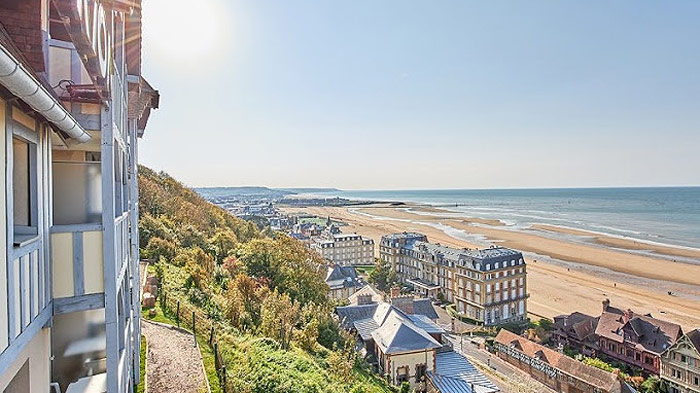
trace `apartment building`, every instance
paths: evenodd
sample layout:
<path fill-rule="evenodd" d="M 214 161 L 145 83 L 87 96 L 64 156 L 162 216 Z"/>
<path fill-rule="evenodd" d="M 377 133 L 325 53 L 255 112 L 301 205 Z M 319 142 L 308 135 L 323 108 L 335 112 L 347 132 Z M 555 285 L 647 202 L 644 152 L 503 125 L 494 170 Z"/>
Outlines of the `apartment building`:
<path fill-rule="evenodd" d="M 662 354 L 661 363 L 661 378 L 666 384 L 668 393 L 700 393 L 700 330 L 696 329 L 681 337 L 678 341 Z"/>
<path fill-rule="evenodd" d="M 374 240 L 355 234 L 333 233 L 326 231 L 323 235 L 313 240 L 311 244 L 311 248 L 317 251 L 321 256 L 335 264 L 343 266 L 362 265 L 370 265 L 374 264 Z"/>
<path fill-rule="evenodd" d="M 141 0 L 8 0 L 0 2 L 0 128 L 4 169 L 0 233 L 7 240 L 0 246 L 4 261 L 0 262 L 0 392 L 69 392 L 86 385 L 103 392 L 128 392 L 138 381 L 140 340 L 139 315 L 137 144 L 144 131 L 151 109 L 157 108 L 159 95 L 141 76 Z"/>
<path fill-rule="evenodd" d="M 501 247 L 495 247 L 477 250 L 458 249 L 428 242 L 427 238 L 424 234 L 407 232 L 383 236 L 380 245 L 380 258 L 384 261 L 389 262 L 401 281 L 414 287 L 417 293 L 436 299 L 440 294 L 447 300 L 454 303 L 458 312 L 469 318 L 489 326 L 499 325 L 512 322 L 524 321 L 527 317 L 527 301 L 526 264 L 520 252 Z"/>

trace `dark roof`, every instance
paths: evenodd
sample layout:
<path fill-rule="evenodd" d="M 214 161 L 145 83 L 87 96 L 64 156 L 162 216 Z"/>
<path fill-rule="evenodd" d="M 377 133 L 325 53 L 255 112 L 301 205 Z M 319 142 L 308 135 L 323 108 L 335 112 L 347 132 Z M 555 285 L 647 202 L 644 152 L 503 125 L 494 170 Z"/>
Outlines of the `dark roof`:
<path fill-rule="evenodd" d="M 558 352 L 543 346 L 510 332 L 505 329 L 501 329 L 495 340 L 497 342 L 505 346 L 511 347 L 531 358 L 538 358 L 555 368 L 580 380 L 592 386 L 597 387 L 605 391 L 614 391 L 615 386 L 620 384 L 617 375 L 585 364 Z"/>
<path fill-rule="evenodd" d="M 695 329 L 691 331 L 686 335 L 693 345 L 698 353 L 700 353 L 700 329 Z"/>
<path fill-rule="evenodd" d="M 578 312 L 575 312 L 569 315 L 561 315 L 554 318 L 554 328 L 556 333 L 573 338 L 579 341 L 583 341 L 590 337 L 593 337 L 598 323 L 598 318 Z"/>
<path fill-rule="evenodd" d="M 354 267 L 350 266 L 333 265 L 329 267 L 325 281 L 328 286 L 332 289 L 350 288 L 354 287 L 358 288 L 364 285 L 358 276 Z"/>
<path fill-rule="evenodd" d="M 435 349 L 443 346 L 438 342 L 424 330 L 417 326 L 395 307 L 390 306 L 390 310 L 379 327 L 370 334 L 378 347 L 386 354 L 390 354 Z"/>
<path fill-rule="evenodd" d="M 649 315 L 637 315 L 629 310 L 625 312 L 609 306 L 601 315 L 595 332 L 598 336 L 603 337 L 609 340 L 621 343 L 625 341 L 624 331 L 632 332 L 637 336 L 634 341 L 638 350 L 650 352 L 659 355 L 675 343 L 682 334 L 682 330 L 680 325 L 670 322 L 657 319 Z"/>
<path fill-rule="evenodd" d="M 339 318 L 342 327 L 346 329 L 353 327 L 354 322 L 365 319 L 370 318 L 374 315 L 374 312 L 378 305 L 376 302 L 372 304 L 364 305 L 354 305 L 337 307 L 335 311 Z"/>
<path fill-rule="evenodd" d="M 353 327 L 355 322 L 369 318 L 376 318 L 375 312 L 379 308 L 379 313 L 385 317 L 391 308 L 396 308 L 385 302 L 380 302 L 364 305 L 352 305 L 337 307 L 336 312 L 339 318 L 341 324 L 344 328 L 348 329 Z M 429 299 L 418 299 L 414 300 L 413 315 L 422 315 L 434 321 L 439 318 Z M 382 324 L 384 317 L 381 321 L 377 321 L 378 326 Z"/>
<path fill-rule="evenodd" d="M 413 309 L 415 314 L 424 315 L 430 319 L 435 320 L 439 318 L 430 299 L 418 299 L 414 301 Z"/>

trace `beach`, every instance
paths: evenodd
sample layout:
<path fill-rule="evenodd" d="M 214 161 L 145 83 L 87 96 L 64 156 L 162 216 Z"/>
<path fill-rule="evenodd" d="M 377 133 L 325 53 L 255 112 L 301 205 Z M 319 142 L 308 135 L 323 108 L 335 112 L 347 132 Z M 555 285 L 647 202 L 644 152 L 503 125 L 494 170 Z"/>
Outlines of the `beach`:
<path fill-rule="evenodd" d="M 431 242 L 457 247 L 482 248 L 492 243 L 522 251 L 528 264 L 528 310 L 532 317 L 552 317 L 577 311 L 596 316 L 600 314 L 603 299 L 609 298 L 614 306 L 625 309 L 629 308 L 638 313 L 649 313 L 658 318 L 678 323 L 687 331 L 700 326 L 700 264 L 684 262 L 680 259 L 700 260 L 700 250 L 647 243 L 552 225 L 534 225 L 530 228 L 511 230 L 500 220 L 470 217 L 440 208 L 415 204 L 376 204 L 364 206 L 342 207 L 282 207 L 286 213 L 302 213 L 331 218 L 348 224 L 341 229 L 348 234 L 354 232 L 373 239 L 377 245 L 383 235 L 396 232 L 417 231 L 426 234 Z"/>

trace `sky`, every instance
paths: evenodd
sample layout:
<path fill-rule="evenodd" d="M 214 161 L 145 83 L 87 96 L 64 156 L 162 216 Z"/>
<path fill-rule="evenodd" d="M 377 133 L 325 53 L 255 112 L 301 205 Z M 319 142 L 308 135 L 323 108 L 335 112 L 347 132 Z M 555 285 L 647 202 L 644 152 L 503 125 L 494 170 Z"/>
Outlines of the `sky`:
<path fill-rule="evenodd" d="M 334 187 L 344 189 L 421 189 L 700 185 L 700 1 L 609 1 L 325 0 L 144 0 L 143 74 L 161 94 L 160 108 L 153 112 L 140 147 L 140 163 L 167 172 L 190 186 Z"/>

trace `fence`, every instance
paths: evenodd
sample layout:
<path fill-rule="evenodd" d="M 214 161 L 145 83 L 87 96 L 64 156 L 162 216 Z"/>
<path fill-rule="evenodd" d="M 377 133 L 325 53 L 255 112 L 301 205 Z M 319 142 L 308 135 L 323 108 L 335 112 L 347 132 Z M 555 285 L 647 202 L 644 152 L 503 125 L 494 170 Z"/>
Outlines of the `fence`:
<path fill-rule="evenodd" d="M 158 296 L 161 309 L 165 316 L 175 320 L 178 327 L 190 329 L 193 335 L 194 345 L 197 345 L 197 337 L 198 333 L 201 340 L 206 340 L 214 356 L 214 364 L 219 384 L 223 393 L 227 393 L 226 372 L 226 366 L 220 353 L 218 348 L 217 327 L 215 322 L 210 319 L 208 315 L 199 309 L 190 305 L 186 302 L 182 302 L 174 296 L 172 298 L 163 290 Z"/>

